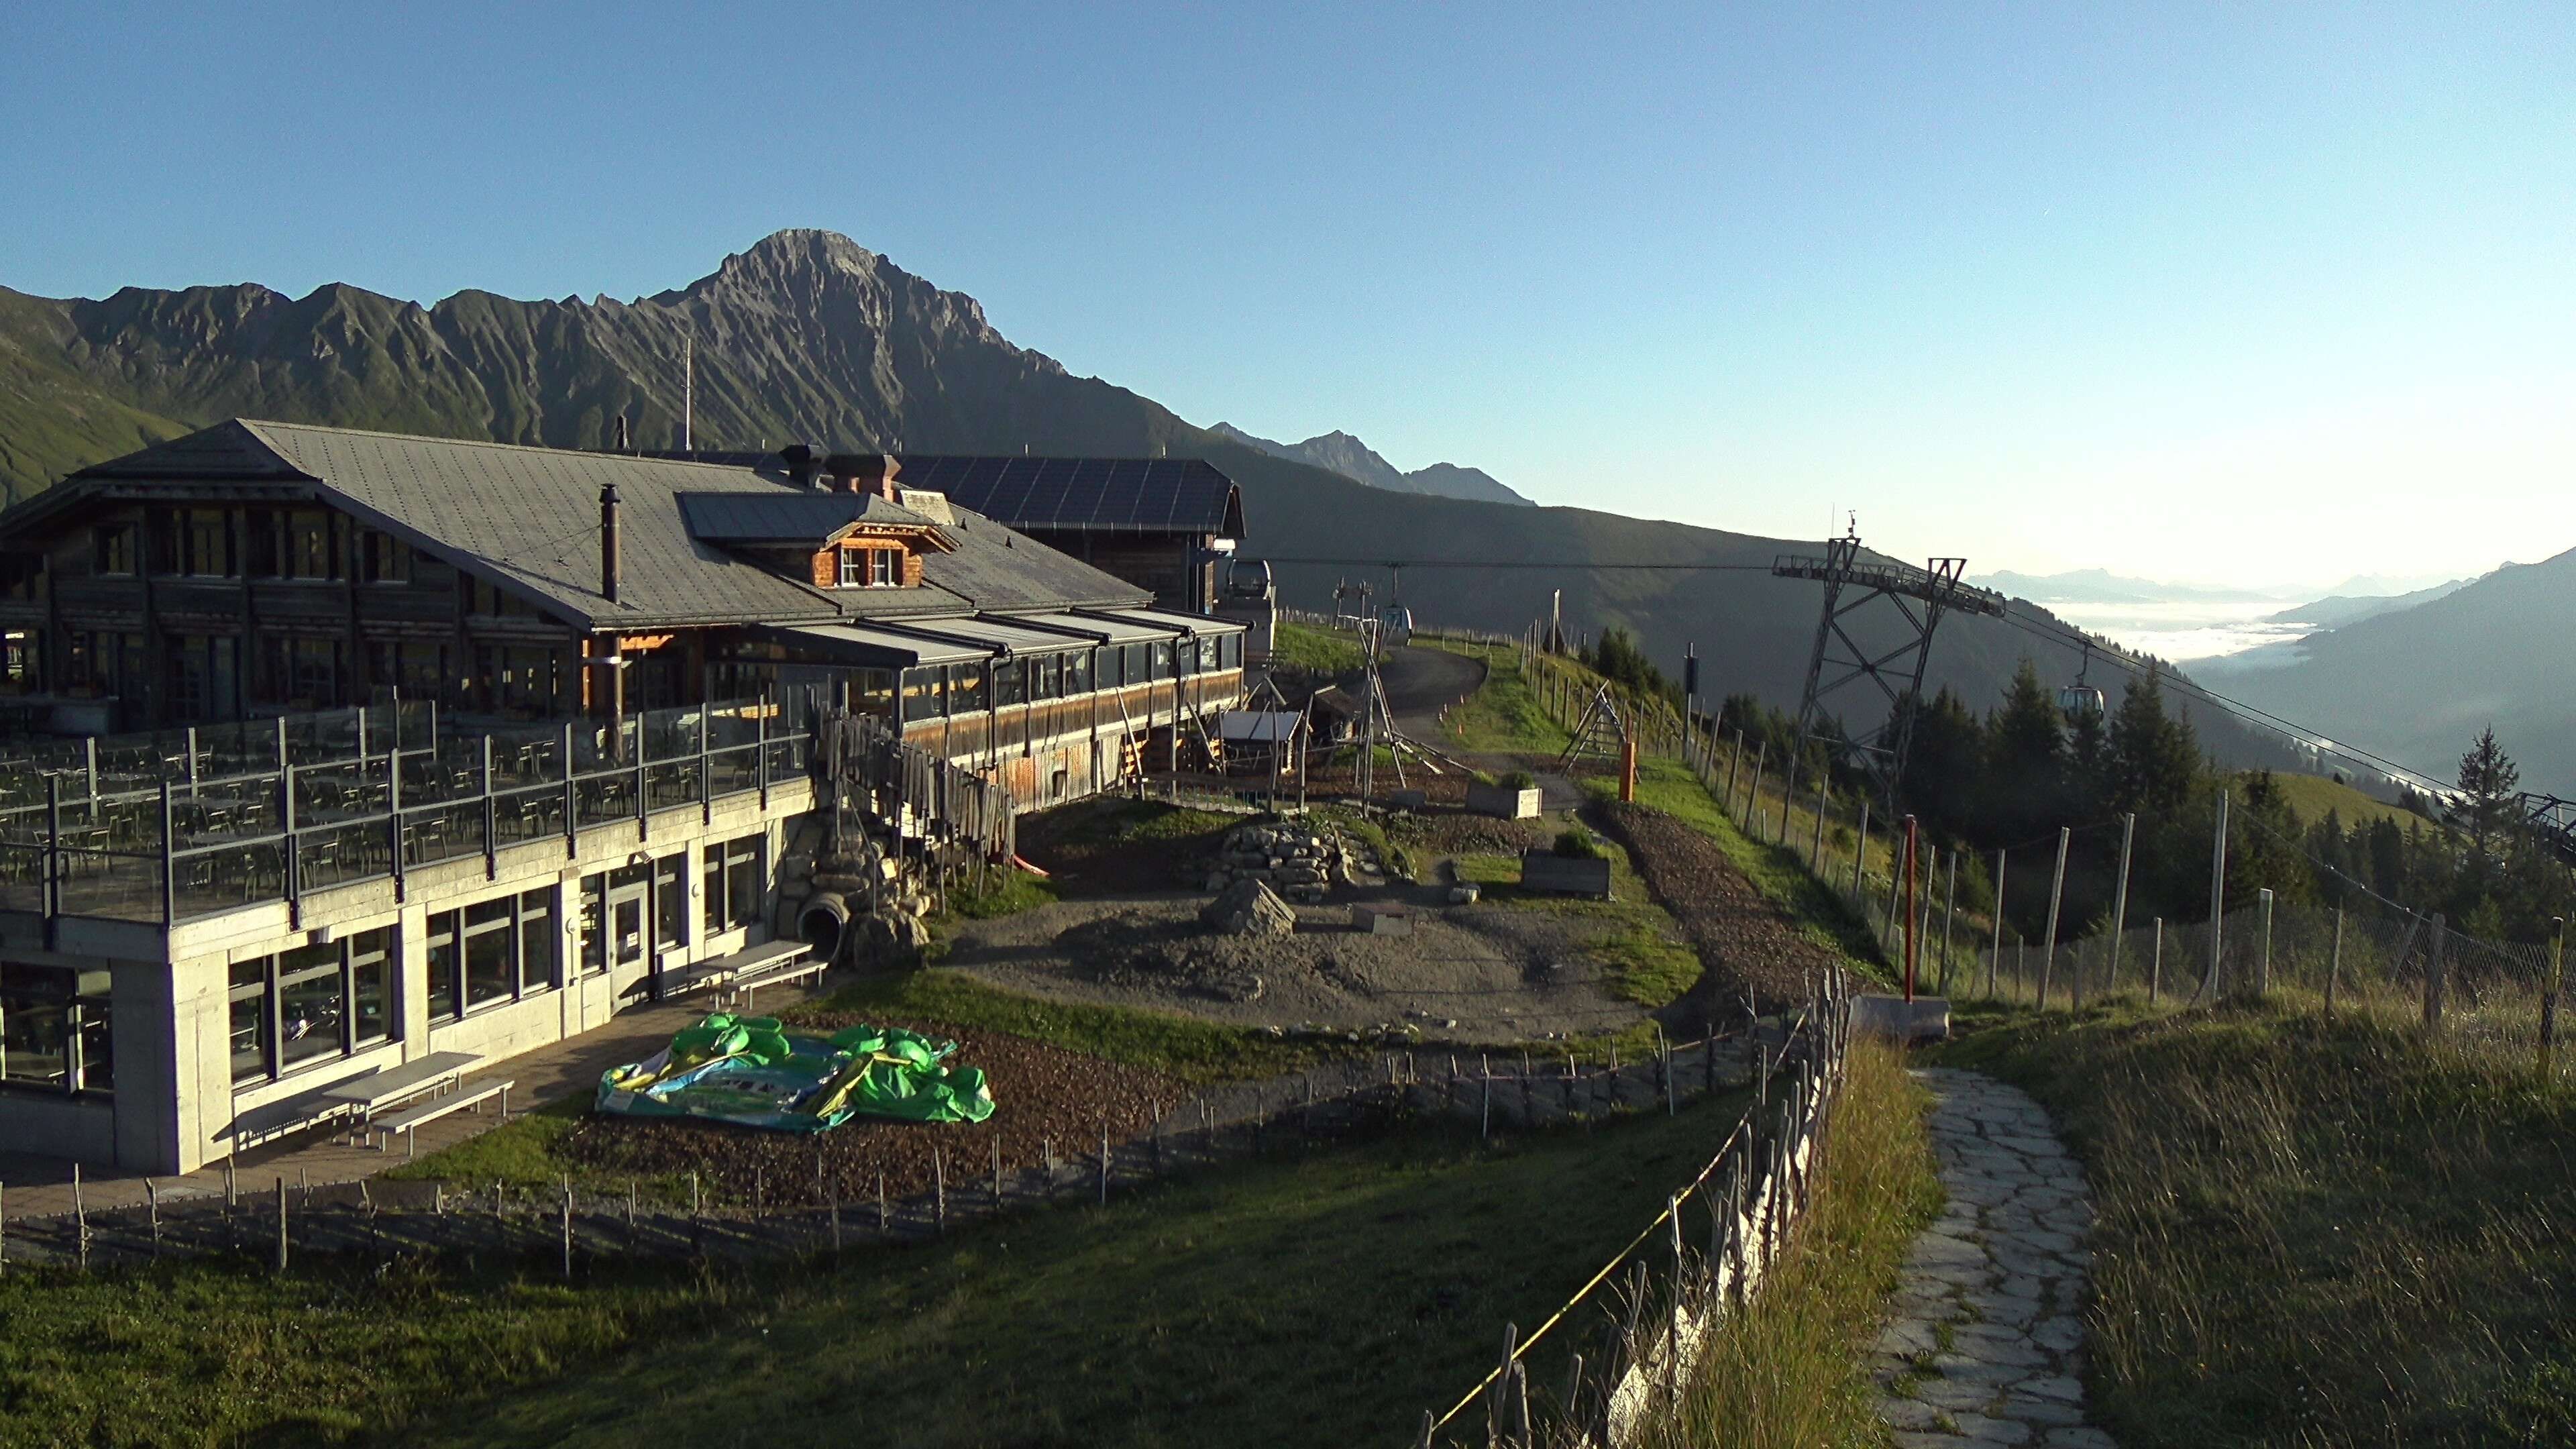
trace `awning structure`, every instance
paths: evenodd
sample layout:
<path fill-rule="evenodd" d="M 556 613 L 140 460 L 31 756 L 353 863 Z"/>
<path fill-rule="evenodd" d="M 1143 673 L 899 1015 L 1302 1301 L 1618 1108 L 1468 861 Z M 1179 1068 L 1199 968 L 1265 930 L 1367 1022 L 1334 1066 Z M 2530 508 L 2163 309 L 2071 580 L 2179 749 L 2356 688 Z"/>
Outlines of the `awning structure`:
<path fill-rule="evenodd" d="M 1179 630 L 1174 626 L 1137 621 L 1109 611 L 1094 613 L 1041 613 L 1012 616 L 1030 623 L 1069 630 L 1078 630 L 1112 644 L 1138 643 L 1170 640 L 1178 636 Z"/>
<path fill-rule="evenodd" d="M 1083 617 L 1107 620 L 1113 619 L 1154 631 L 1149 637 L 1164 638 L 1182 634 L 1199 637 L 1246 632 L 1249 626 L 1242 622 L 1163 609 L 1138 607 L 1112 610 L 1083 610 Z"/>
<path fill-rule="evenodd" d="M 873 668 L 899 668 L 927 665 L 980 662 L 994 656 L 994 649 L 864 625 L 841 624 L 833 625 L 761 625 L 759 634 L 826 662 Z"/>
<path fill-rule="evenodd" d="M 959 639 L 972 640 L 988 645 L 992 653 L 1023 655 L 1070 651 L 1090 647 L 1090 640 L 1016 624 L 1003 617 L 979 616 L 906 621 L 900 626 Z"/>

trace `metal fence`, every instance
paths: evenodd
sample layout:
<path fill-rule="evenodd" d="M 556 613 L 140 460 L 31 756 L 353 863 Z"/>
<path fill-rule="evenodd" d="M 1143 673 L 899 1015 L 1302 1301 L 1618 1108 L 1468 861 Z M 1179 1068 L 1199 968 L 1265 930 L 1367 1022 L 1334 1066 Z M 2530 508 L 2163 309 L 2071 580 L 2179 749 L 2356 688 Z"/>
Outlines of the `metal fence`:
<path fill-rule="evenodd" d="M 809 734 L 783 726 L 774 701 L 748 698 L 630 715 L 615 730 L 586 719 L 465 734 L 442 732 L 431 705 L 373 706 L 246 725 L 84 741 L 13 758 L 0 779 L 0 910 L 169 924 L 359 882 L 404 876 L 407 871 L 543 838 L 573 841 L 581 829 L 766 789 L 806 773 Z"/>

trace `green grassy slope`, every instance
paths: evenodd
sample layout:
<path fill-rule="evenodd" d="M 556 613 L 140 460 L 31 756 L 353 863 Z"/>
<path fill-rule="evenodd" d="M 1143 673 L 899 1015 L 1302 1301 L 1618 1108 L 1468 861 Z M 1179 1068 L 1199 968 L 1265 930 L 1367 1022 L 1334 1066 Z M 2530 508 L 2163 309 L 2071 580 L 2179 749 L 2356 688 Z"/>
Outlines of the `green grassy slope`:
<path fill-rule="evenodd" d="M 2576 1095 L 2565 1082 L 2539 1088 L 2522 1049 L 2492 1055 L 2425 1038 L 2402 1010 L 2325 1018 L 2304 1004 L 2140 1016 L 2125 1002 L 2080 1017 L 1979 1014 L 1974 1032 L 1937 1056 L 2021 1083 L 2049 1107 L 2084 1163 L 2098 1199 L 2090 1395 L 2102 1422 L 2126 1449 L 2266 1444 L 2566 1444 L 2576 1439 L 2576 1253 L 2576 1170 L 2563 1146 L 2576 1132 Z"/>

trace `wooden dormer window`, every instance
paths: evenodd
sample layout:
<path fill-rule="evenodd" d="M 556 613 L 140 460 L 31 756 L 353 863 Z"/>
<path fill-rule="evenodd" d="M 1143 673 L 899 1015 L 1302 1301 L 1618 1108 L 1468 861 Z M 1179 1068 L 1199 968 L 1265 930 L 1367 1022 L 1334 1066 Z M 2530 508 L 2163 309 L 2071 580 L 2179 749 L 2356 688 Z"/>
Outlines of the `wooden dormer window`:
<path fill-rule="evenodd" d="M 868 588 L 898 587 L 902 581 L 901 554 L 899 550 L 883 548 L 847 548 L 840 554 L 839 583 L 842 588 Z"/>

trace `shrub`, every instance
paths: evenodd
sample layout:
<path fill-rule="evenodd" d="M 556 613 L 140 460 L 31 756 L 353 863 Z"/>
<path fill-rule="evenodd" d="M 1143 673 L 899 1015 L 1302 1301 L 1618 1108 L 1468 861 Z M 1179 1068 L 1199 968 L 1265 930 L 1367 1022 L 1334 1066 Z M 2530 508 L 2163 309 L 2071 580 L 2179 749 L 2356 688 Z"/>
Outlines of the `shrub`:
<path fill-rule="evenodd" d="M 1526 770 L 1515 769 L 1498 776 L 1496 782 L 1502 788 L 1515 791 L 1527 790 L 1534 787 L 1536 783 L 1534 776 Z"/>
<path fill-rule="evenodd" d="M 1594 859 L 1603 857 L 1603 851 L 1588 829 L 1578 824 L 1561 832 L 1555 837 L 1553 852 L 1556 856 L 1573 859 Z"/>

